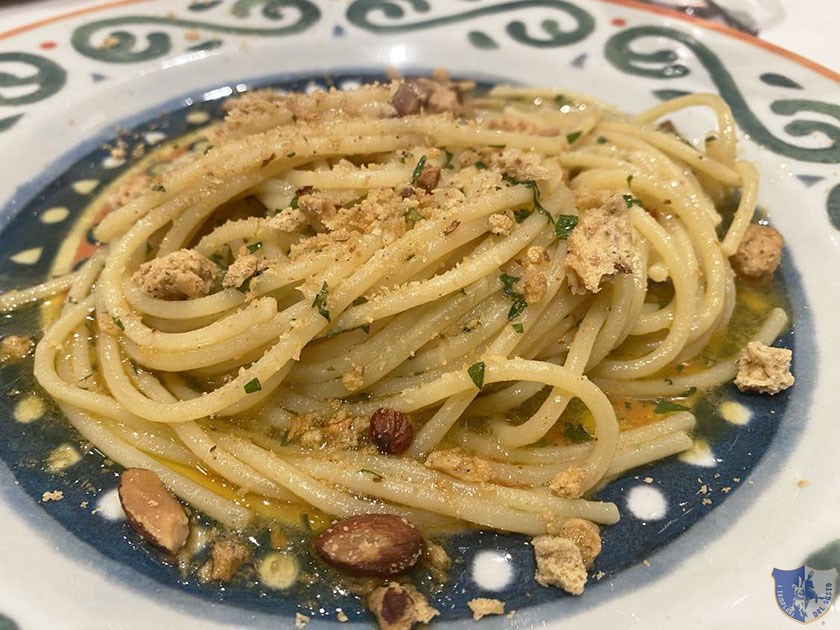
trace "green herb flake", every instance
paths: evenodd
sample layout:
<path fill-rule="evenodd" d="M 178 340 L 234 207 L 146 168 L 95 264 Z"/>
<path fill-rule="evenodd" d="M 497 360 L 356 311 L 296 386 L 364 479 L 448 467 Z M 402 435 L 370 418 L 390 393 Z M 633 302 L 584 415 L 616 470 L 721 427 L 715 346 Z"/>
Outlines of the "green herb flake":
<path fill-rule="evenodd" d="M 524 298 L 525 297 L 514 300 L 508 312 L 507 317 L 509 321 L 517 318 L 524 311 L 527 306 L 527 302 Z"/>
<path fill-rule="evenodd" d="M 512 303 L 507 315 L 508 320 L 513 320 L 521 314 L 527 306 L 527 302 L 522 294 L 515 290 L 514 287 L 520 280 L 520 278 L 503 273 L 499 278 L 502 285 L 502 295 L 512 301 Z"/>
<path fill-rule="evenodd" d="M 153 248 L 152 244 L 147 240 L 146 243 L 146 253 L 147 255 L 152 252 Z"/>
<path fill-rule="evenodd" d="M 419 160 L 412 173 L 411 182 L 412 185 L 416 184 L 416 183 L 425 167 L 427 162 L 427 158 L 424 154 Z"/>
<path fill-rule="evenodd" d="M 565 95 L 561 94 L 555 95 L 553 100 L 554 104 L 561 106 L 568 105 L 572 102 L 569 101 Z"/>
<path fill-rule="evenodd" d="M 506 146 L 506 144 L 491 144 L 487 146 L 491 148 L 501 149 L 504 149 Z"/>
<path fill-rule="evenodd" d="M 533 211 L 529 209 L 518 209 L 513 211 L 514 217 L 517 223 L 523 223 L 526 219 L 530 217 Z"/>
<path fill-rule="evenodd" d="M 313 530 L 310 518 L 308 514 L 303 514 L 300 519 L 302 526 L 307 532 L 311 532 Z"/>
<path fill-rule="evenodd" d="M 159 184 L 152 187 L 152 191 L 164 193 L 166 192 L 166 187 L 161 184 Z"/>
<path fill-rule="evenodd" d="M 522 323 L 515 323 L 511 325 L 513 326 L 512 327 L 515 332 L 519 334 L 523 334 L 524 332 L 524 327 Z"/>
<path fill-rule="evenodd" d="M 236 290 L 242 293 L 246 293 L 249 291 L 250 287 L 250 283 L 253 277 L 249 277 L 244 280 L 240 285 L 236 287 Z"/>
<path fill-rule="evenodd" d="M 634 178 L 634 176 L 633 174 L 629 174 L 626 179 L 626 184 L 627 182 L 628 187 L 630 187 L 632 182 Z"/>
<path fill-rule="evenodd" d="M 262 389 L 259 379 L 255 377 L 244 385 L 244 389 L 245 393 L 249 394 L 257 392 Z"/>
<path fill-rule="evenodd" d="M 583 425 L 579 423 L 568 422 L 564 422 L 563 430 L 564 437 L 568 439 L 573 443 L 577 444 L 590 441 L 592 437 Z"/>
<path fill-rule="evenodd" d="M 425 217 L 416 210 L 417 209 L 411 208 L 404 213 L 404 219 L 406 223 L 409 228 L 412 228 Z"/>
<path fill-rule="evenodd" d="M 697 392 L 697 387 L 691 386 L 693 387 L 690 387 L 681 394 L 680 393 L 680 397 L 689 397 L 693 395 Z"/>
<path fill-rule="evenodd" d="M 658 307 L 660 310 L 666 307 L 670 304 L 670 300 L 659 300 L 657 304 L 658 304 Z"/>
<path fill-rule="evenodd" d="M 363 468 L 359 470 L 360 473 L 365 474 L 371 475 L 373 477 L 373 481 L 376 482 L 382 481 L 385 477 L 383 475 L 377 472 L 370 469 Z"/>
<path fill-rule="evenodd" d="M 690 407 L 667 400 L 663 399 L 658 399 L 655 407 L 654 412 L 658 414 L 663 414 L 681 411 L 691 411 Z"/>
<path fill-rule="evenodd" d="M 289 207 L 293 209 L 298 209 L 298 197 L 296 194 L 295 197 L 294 195 L 289 203 Z"/>
<path fill-rule="evenodd" d="M 709 135 L 705 139 L 707 143 L 710 142 L 714 142 L 717 140 L 717 136 L 713 135 Z"/>
<path fill-rule="evenodd" d="M 210 256 L 210 258 L 218 267 L 222 269 L 226 269 L 228 267 L 225 263 L 225 257 L 219 253 L 215 253 Z"/>
<path fill-rule="evenodd" d="M 608 139 L 607 138 L 603 136 L 599 136 L 596 140 L 597 144 L 601 144 L 602 145 L 607 143 L 608 141 Z"/>
<path fill-rule="evenodd" d="M 566 240 L 578 223 L 578 217 L 571 215 L 559 215 L 554 224 L 554 229 L 555 237 L 561 240 Z"/>
<path fill-rule="evenodd" d="M 503 175 L 502 180 L 512 185 L 524 185 L 531 189 L 532 193 L 532 202 L 537 211 L 546 216 L 550 223 L 554 224 L 554 220 L 550 213 L 542 206 L 540 202 L 541 194 L 538 186 L 536 180 L 528 180 L 522 181 L 508 175 Z"/>
<path fill-rule="evenodd" d="M 474 167 L 479 170 L 485 170 L 488 168 L 486 163 L 480 160 L 474 163 Z"/>
<path fill-rule="evenodd" d="M 83 377 L 78 379 L 79 382 L 82 382 L 87 380 L 94 376 L 94 373 L 92 372 L 90 373 L 89 373 Z"/>
<path fill-rule="evenodd" d="M 467 371 L 472 381 L 480 391 L 483 387 L 485 374 L 485 362 L 477 362 L 469 367 Z"/>
<path fill-rule="evenodd" d="M 291 151 L 286 154 L 287 159 L 288 158 L 292 158 L 296 156 L 296 152 L 295 151 Z"/>
<path fill-rule="evenodd" d="M 366 325 L 361 325 L 360 328 L 364 333 L 369 335 L 370 333 L 370 325 L 368 324 L 364 324 Z"/>
<path fill-rule="evenodd" d="M 571 145 L 581 137 L 582 133 L 581 131 L 576 131 L 566 135 L 567 142 Z"/>
<path fill-rule="evenodd" d="M 622 197 L 624 200 L 627 208 L 629 209 L 636 205 L 640 207 L 642 206 L 641 200 L 629 194 L 623 194 Z"/>
<path fill-rule="evenodd" d="M 367 298 L 363 296 L 359 296 L 352 301 L 352 305 L 354 306 L 358 306 L 364 304 L 368 302 Z"/>
<path fill-rule="evenodd" d="M 113 321 L 116 326 L 122 331 L 124 331 L 125 327 L 123 323 L 119 318 L 113 317 Z"/>
<path fill-rule="evenodd" d="M 312 306 L 318 309 L 319 314 L 325 318 L 329 322 L 331 318 L 326 302 L 329 290 L 327 282 L 324 281 L 321 288 L 316 295 L 313 301 Z"/>
<path fill-rule="evenodd" d="M 247 249 L 249 253 L 253 254 L 259 250 L 262 246 L 262 242 L 258 241 L 247 245 Z"/>
<path fill-rule="evenodd" d="M 452 161 L 454 154 L 448 150 L 444 150 L 445 160 L 442 168 L 447 169 L 453 169 Z"/>
<path fill-rule="evenodd" d="M 203 154 L 206 155 L 208 154 L 210 150 L 215 146 L 211 144 L 204 149 Z"/>

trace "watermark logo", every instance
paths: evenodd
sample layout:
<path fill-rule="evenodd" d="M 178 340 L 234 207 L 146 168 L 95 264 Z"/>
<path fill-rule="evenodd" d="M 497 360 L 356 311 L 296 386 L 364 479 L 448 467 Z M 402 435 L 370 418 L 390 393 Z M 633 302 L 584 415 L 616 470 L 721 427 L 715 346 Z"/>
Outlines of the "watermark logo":
<path fill-rule="evenodd" d="M 782 612 L 793 620 L 805 624 L 815 621 L 821 617 L 829 610 L 835 594 L 838 571 L 834 569 L 819 571 L 805 565 L 797 569 L 791 570 L 774 569 L 772 573 L 775 583 L 775 594 L 777 602 Z"/>

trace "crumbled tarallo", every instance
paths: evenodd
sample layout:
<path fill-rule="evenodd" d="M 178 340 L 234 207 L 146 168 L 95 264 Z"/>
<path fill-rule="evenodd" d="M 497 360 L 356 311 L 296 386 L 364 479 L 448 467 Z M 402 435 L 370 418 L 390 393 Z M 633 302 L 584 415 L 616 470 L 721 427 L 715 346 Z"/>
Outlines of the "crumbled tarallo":
<path fill-rule="evenodd" d="M 182 249 L 142 264 L 133 276 L 133 281 L 146 293 L 155 298 L 166 300 L 189 300 L 209 295 L 217 286 L 220 273 L 218 265 L 208 258 L 191 249 Z"/>
<path fill-rule="evenodd" d="M 505 604 L 502 600 L 487 598 L 476 598 L 468 601 L 468 607 L 472 610 L 474 621 L 479 621 L 484 617 L 490 615 L 503 615 L 505 612 Z"/>
<path fill-rule="evenodd" d="M 602 281 L 618 272 L 630 273 L 632 262 L 637 255 L 637 247 L 626 204 L 621 196 L 616 195 L 607 200 L 604 205 L 582 212 L 576 226 L 568 237 L 568 248 L 565 262 L 568 286 L 573 294 L 596 293 L 601 290 Z"/>
<path fill-rule="evenodd" d="M 363 365 L 353 364 L 350 370 L 342 375 L 342 382 L 345 388 L 349 392 L 355 392 L 361 389 L 364 385 L 364 379 L 365 369 Z"/>
<path fill-rule="evenodd" d="M 426 598 L 413 585 L 406 583 L 402 584 L 392 581 L 387 585 L 376 588 L 368 595 L 367 600 L 368 607 L 375 616 L 381 630 L 409 630 L 417 624 L 427 624 L 440 612 L 430 606 Z"/>
<path fill-rule="evenodd" d="M 548 486 L 554 494 L 563 498 L 581 498 L 583 491 L 583 484 L 585 476 L 584 470 L 577 466 L 572 465 L 555 475 Z"/>
<path fill-rule="evenodd" d="M 737 360 L 738 369 L 734 383 L 741 391 L 755 391 L 774 395 L 790 387 L 794 384 L 795 379 L 790 370 L 792 353 L 789 349 L 771 347 L 757 341 L 753 341 L 748 344 Z"/>
<path fill-rule="evenodd" d="M 535 580 L 542 586 L 556 586 L 573 595 L 579 595 L 583 593 L 587 579 L 586 568 L 580 550 L 576 544 L 570 540 L 557 536 L 544 535 L 535 537 L 531 542 L 534 549 L 537 568 L 535 574 Z"/>
<path fill-rule="evenodd" d="M 750 224 L 747 228 L 736 253 L 730 259 L 733 268 L 738 276 L 756 280 L 770 278 L 779 266 L 784 245 L 784 239 L 778 231 L 769 226 L 757 224 Z"/>
<path fill-rule="evenodd" d="M 514 219 L 508 216 L 504 213 L 495 213 L 489 216 L 490 231 L 495 235 L 502 236 L 506 236 L 510 235 L 515 225 Z"/>

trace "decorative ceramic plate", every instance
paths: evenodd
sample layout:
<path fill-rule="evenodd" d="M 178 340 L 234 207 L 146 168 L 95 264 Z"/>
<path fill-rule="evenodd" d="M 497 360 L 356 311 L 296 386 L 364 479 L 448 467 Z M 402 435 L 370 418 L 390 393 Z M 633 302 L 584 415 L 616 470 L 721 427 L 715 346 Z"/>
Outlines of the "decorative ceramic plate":
<path fill-rule="evenodd" d="M 91 199 L 139 162 L 152 171 L 166 158 L 152 149 L 188 132 L 200 144 L 202 127 L 220 115 L 223 98 L 263 85 L 304 91 L 329 85 L 342 88 L 383 77 L 387 65 L 415 75 L 439 67 L 483 83 L 508 82 L 583 91 L 632 113 L 683 93 L 717 91 L 729 102 L 741 131 L 743 152 L 762 172 L 760 204 L 788 240 L 783 271 L 796 326 L 780 343 L 794 349 L 796 385 L 769 405 L 759 396 L 738 396 L 725 408 L 713 399 L 704 402 L 695 450 L 616 479 L 597 496 L 618 503 L 623 521 L 604 531 L 604 551 L 583 597 L 575 598 L 533 583 L 533 559 L 524 538 L 494 534 L 462 534 L 447 543 L 458 559 L 449 582 L 435 597 L 441 626 L 472 625 L 465 600 L 481 596 L 502 599 L 515 614 L 482 621 L 488 628 L 573 624 L 578 628 L 630 627 L 741 628 L 794 627 L 777 606 L 771 571 L 803 566 L 826 571 L 840 564 L 840 506 L 835 461 L 840 436 L 833 379 L 840 371 L 840 336 L 834 323 L 840 289 L 840 76 L 738 33 L 629 3 L 550 0 L 487 1 L 365 0 L 314 3 L 307 0 L 125 0 L 90 8 L 0 34 L 0 228 L 0 289 L 26 286 L 80 262 L 93 250 Z M 0 370 L 4 398 L 0 402 L 0 548 L 4 569 L 0 578 L 0 627 L 291 627 L 297 612 L 310 617 L 309 628 L 333 624 L 340 609 L 352 624 L 369 624 L 369 616 L 352 596 L 301 584 L 279 593 L 252 581 L 208 589 L 141 546 L 115 501 L 116 471 L 94 452 L 79 459 L 76 437 L 33 383 L 26 363 Z M 34 308 L 4 324 L 2 335 L 36 330 L 40 311 Z M 119 136 L 136 150 L 120 156 L 109 149 Z"/>

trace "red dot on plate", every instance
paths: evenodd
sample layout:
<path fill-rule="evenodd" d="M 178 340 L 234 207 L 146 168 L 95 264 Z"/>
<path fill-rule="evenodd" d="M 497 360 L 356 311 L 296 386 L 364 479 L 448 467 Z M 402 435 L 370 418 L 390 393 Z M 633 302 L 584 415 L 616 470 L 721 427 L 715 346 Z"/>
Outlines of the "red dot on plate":
<path fill-rule="evenodd" d="M 40 44 L 40 48 L 45 50 L 49 50 L 55 48 L 57 44 L 56 43 L 55 41 L 45 41 Z"/>
<path fill-rule="evenodd" d="M 622 27 L 626 25 L 626 20 L 622 18 L 614 18 L 611 20 L 611 24 L 617 27 Z"/>

